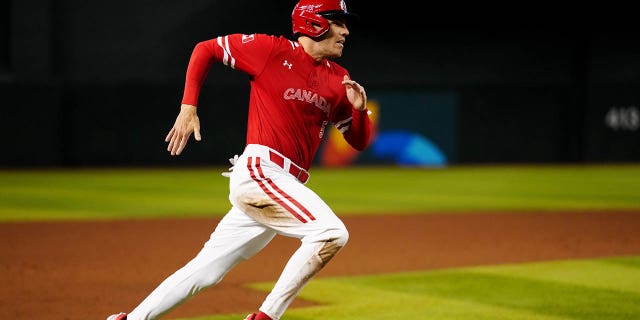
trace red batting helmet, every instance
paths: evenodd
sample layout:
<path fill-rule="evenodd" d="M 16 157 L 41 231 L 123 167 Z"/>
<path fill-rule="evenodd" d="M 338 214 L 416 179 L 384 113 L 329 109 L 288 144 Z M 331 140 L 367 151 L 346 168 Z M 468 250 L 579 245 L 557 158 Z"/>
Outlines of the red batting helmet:
<path fill-rule="evenodd" d="M 339 17 L 352 18 L 357 17 L 354 13 L 348 12 L 344 0 L 300 0 L 293 9 L 292 16 L 293 35 L 303 34 L 314 38 L 321 36 L 329 30 L 329 23 L 327 18 L 341 16 Z M 317 30 L 314 25 L 321 27 Z"/>

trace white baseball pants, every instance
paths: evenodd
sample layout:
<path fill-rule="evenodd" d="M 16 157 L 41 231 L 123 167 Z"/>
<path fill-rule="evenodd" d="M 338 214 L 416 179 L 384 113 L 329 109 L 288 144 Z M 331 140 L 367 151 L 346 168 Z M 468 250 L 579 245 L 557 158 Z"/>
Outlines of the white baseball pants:
<path fill-rule="evenodd" d="M 301 239 L 301 245 L 290 258 L 274 287 L 259 309 L 274 319 L 279 319 L 303 287 L 348 241 L 348 233 L 343 223 L 318 195 L 290 174 L 291 161 L 266 146 L 252 144 L 247 146 L 235 164 L 230 176 L 230 190 L 229 197 L 232 207 L 219 223 L 202 249 L 193 259 L 166 279 L 128 315 L 128 320 L 157 319 L 202 290 L 218 283 L 235 265 L 253 256 L 262 249 L 278 234 Z"/>

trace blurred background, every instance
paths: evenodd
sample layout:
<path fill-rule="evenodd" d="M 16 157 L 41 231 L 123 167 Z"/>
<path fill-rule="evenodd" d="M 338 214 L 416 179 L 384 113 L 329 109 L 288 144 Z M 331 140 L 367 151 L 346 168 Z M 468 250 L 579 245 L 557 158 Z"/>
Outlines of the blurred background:
<path fill-rule="evenodd" d="M 378 3 L 356 0 L 347 2 L 348 9 L 361 15 L 360 23 L 353 26 L 340 64 L 348 68 L 352 77 L 366 87 L 376 123 L 376 135 L 371 147 L 356 155 L 329 134 L 315 161 L 322 166 L 381 163 L 433 166 L 460 164 L 639 162 L 640 156 L 640 45 L 630 17 L 632 9 L 588 11 L 587 6 L 566 6 L 544 2 L 503 4 L 450 2 L 441 4 L 418 1 Z M 169 157 L 164 139 L 178 112 L 186 68 L 194 44 L 227 33 L 266 33 L 291 37 L 291 11 L 296 1 L 136 0 L 121 1 L 37 0 L 29 1 L 5 1 L 0 4 L 0 135 L 4 138 L 0 167 L 227 165 L 227 158 L 243 151 L 249 88 L 247 75 L 214 64 L 201 93 L 199 111 L 204 141 L 189 144 L 180 158 Z"/>

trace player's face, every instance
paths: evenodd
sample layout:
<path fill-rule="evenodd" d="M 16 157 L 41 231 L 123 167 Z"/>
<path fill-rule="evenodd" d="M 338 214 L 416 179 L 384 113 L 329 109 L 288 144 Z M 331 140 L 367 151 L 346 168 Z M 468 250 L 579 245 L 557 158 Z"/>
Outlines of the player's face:
<path fill-rule="evenodd" d="M 327 58 L 338 58 L 342 56 L 342 53 L 346 39 L 349 34 L 349 31 L 346 24 L 346 20 L 343 18 L 338 18 L 329 20 L 329 31 L 323 36 L 319 42 L 322 48 L 323 55 Z"/>

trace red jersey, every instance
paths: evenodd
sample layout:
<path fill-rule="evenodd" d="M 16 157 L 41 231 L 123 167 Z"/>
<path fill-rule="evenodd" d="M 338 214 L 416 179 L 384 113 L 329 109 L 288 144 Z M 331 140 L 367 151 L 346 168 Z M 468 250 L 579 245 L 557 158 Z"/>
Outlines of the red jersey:
<path fill-rule="evenodd" d="M 202 84 L 213 62 L 221 62 L 234 69 L 242 71 L 249 75 L 251 86 L 246 143 L 264 145 L 276 150 L 303 168 L 308 170 L 319 147 L 328 124 L 333 124 L 341 131 L 349 144 L 358 150 L 362 150 L 368 145 L 371 129 L 371 124 L 366 110 L 362 111 L 355 110 L 347 98 L 345 86 L 341 83 L 345 74 L 349 75 L 347 71 L 336 63 L 328 60 L 317 61 L 307 54 L 299 43 L 285 38 L 262 34 L 232 34 L 198 43 L 194 49 L 187 70 L 183 104 L 196 105 Z"/>

